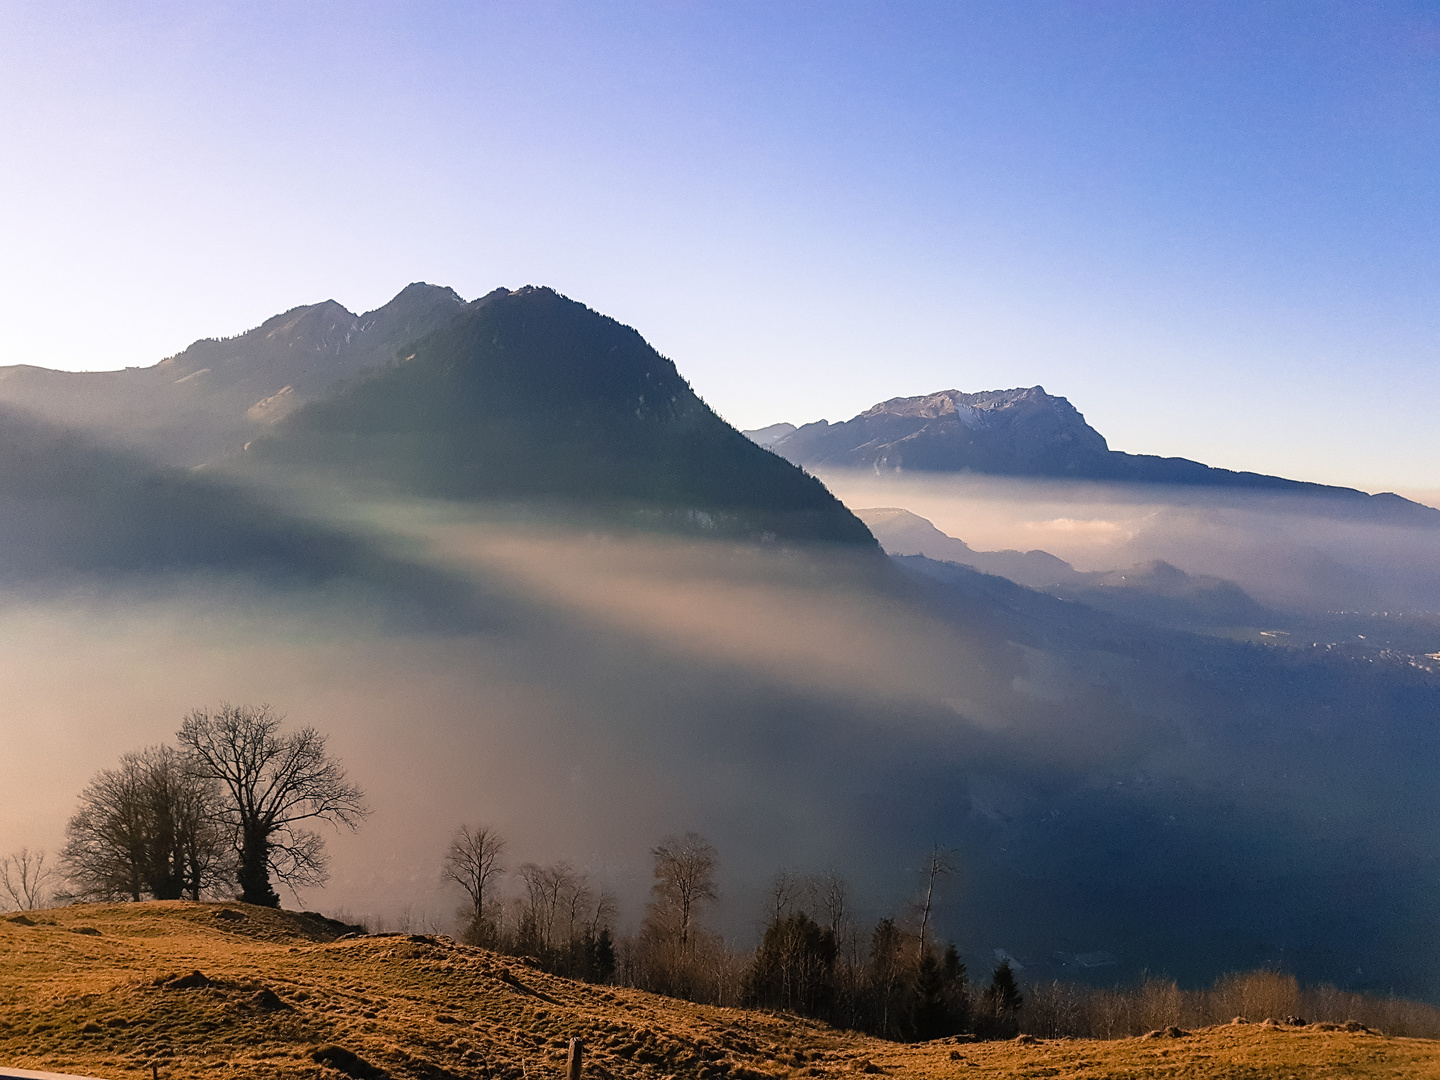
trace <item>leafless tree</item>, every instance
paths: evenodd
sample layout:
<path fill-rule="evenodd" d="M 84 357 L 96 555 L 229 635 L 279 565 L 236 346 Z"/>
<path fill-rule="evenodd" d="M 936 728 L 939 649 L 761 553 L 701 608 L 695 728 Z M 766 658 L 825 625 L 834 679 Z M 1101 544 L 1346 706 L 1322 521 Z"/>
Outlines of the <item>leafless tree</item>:
<path fill-rule="evenodd" d="M 955 852 L 934 845 L 921 871 L 921 875 L 925 883 L 925 893 L 921 908 L 921 917 L 917 959 L 924 961 L 927 931 L 933 909 L 936 885 L 941 880 L 954 874 L 958 868 Z"/>
<path fill-rule="evenodd" d="M 812 891 L 810 879 L 783 868 L 772 877 L 769 887 L 769 915 L 772 923 L 779 923 L 793 909 L 809 898 Z"/>
<path fill-rule="evenodd" d="M 340 763 L 326 752 L 326 738 L 310 726 L 286 735 L 280 732 L 282 718 L 265 705 L 257 707 L 222 704 L 218 710 L 195 709 L 185 719 L 177 736 L 198 775 L 218 781 L 226 791 L 225 814 L 235 838 L 241 901 L 275 907 L 280 901 L 270 882 L 271 874 L 293 889 L 322 883 L 327 876 L 323 839 L 303 823 L 322 821 L 354 830 L 368 813 L 361 789 L 349 781 Z"/>
<path fill-rule="evenodd" d="M 679 954 L 682 958 L 688 953 L 696 918 L 702 906 L 719 898 L 714 876 L 718 863 L 718 854 L 713 846 L 698 833 L 690 832 L 683 837 L 668 836 L 653 849 L 655 884 L 651 887 L 655 899 L 651 905 L 656 914 L 668 915 Z"/>
<path fill-rule="evenodd" d="M 23 847 L 0 860 L 0 885 L 16 907 L 23 911 L 34 910 L 45 905 L 49 898 L 48 887 L 54 876 L 54 869 L 46 865 L 46 853 L 42 850 L 33 850 Z"/>
<path fill-rule="evenodd" d="M 190 770 L 187 761 L 171 747 L 157 746 L 124 755 L 117 768 L 100 771 L 82 793 L 80 807 L 67 824 L 67 840 L 61 859 L 70 883 L 68 895 L 78 898 L 139 900 L 143 894 L 159 899 L 197 898 L 219 885 L 233 862 L 232 845 L 220 819 L 220 802 L 218 786 Z"/>
<path fill-rule="evenodd" d="M 557 916 L 569 907 L 569 899 L 582 892 L 588 904 L 588 888 L 583 879 L 567 863 L 561 862 L 547 867 L 527 862 L 519 869 L 519 874 L 526 887 L 526 904 L 523 918 L 527 934 L 535 951 L 543 956 L 557 947 Z"/>
<path fill-rule="evenodd" d="M 843 930 L 850 921 L 849 892 L 848 882 L 834 869 L 818 875 L 814 881 L 814 889 L 820 910 L 831 932 L 839 940 Z"/>
<path fill-rule="evenodd" d="M 594 898 L 594 894 L 585 875 L 581 873 L 572 876 L 571 880 L 559 898 L 566 925 L 564 932 L 566 942 L 573 942 L 582 938 L 590 923 L 589 916 Z"/>
<path fill-rule="evenodd" d="M 587 913 L 585 931 L 592 938 L 598 938 L 601 930 L 612 930 L 619 909 L 614 894 L 603 888 L 593 898 Z"/>
<path fill-rule="evenodd" d="M 118 768 L 100 771 L 80 795 L 80 807 L 67 824 L 67 841 L 61 855 L 72 894 L 79 898 L 140 900 L 146 890 L 147 834 L 143 775 L 135 755 L 126 755 Z"/>
<path fill-rule="evenodd" d="M 453 838 L 445 858 L 443 876 L 459 885 L 470 901 L 468 936 L 483 939 L 486 910 L 486 891 L 491 882 L 505 872 L 499 860 L 507 842 L 490 826 L 478 825 L 473 827 L 462 825 Z"/>

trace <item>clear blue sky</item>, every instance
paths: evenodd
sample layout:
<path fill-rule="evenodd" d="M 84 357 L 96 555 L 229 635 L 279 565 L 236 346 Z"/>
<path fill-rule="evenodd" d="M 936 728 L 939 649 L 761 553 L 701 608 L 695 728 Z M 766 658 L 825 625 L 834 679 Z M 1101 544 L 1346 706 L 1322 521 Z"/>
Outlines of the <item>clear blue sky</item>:
<path fill-rule="evenodd" d="M 451 284 L 469 299 L 498 285 L 548 284 L 634 326 L 676 362 L 708 401 L 739 426 L 848 416 L 887 396 L 1038 384 L 1070 398 L 1116 447 L 1368 487 L 1440 488 L 1440 6 L 1432 2 L 1052 3 L 444 2 L 0 3 L 0 362 L 92 369 L 152 363 L 198 337 L 235 333 L 284 308 L 332 297 L 357 311 L 379 305 L 411 279 Z"/>

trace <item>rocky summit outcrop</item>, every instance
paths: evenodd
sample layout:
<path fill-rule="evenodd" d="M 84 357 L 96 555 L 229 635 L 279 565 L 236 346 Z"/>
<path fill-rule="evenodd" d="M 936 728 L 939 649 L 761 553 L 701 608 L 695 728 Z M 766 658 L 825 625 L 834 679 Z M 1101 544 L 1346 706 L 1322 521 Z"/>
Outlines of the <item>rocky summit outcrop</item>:
<path fill-rule="evenodd" d="M 0 368 L 0 404 L 21 407 L 50 422 L 82 430 L 140 450 L 157 463 L 190 467 L 205 464 L 241 449 L 244 443 L 302 404 L 326 394 L 338 384 L 364 370 L 391 361 L 400 347 L 444 325 L 465 311 L 465 302 L 450 288 L 413 282 L 383 307 L 358 315 L 333 300 L 293 308 L 236 337 L 200 339 L 183 351 L 150 367 L 94 372 L 68 372 L 21 365 Z"/>
<path fill-rule="evenodd" d="M 968 394 L 951 389 L 919 397 L 895 398 L 879 404 L 846 422 L 831 424 L 823 420 L 804 425 L 772 442 L 772 448 L 788 458 L 807 467 L 865 468 L 882 471 L 969 472 L 1043 476 L 1088 476 L 1102 470 L 1110 452 L 1105 440 L 1065 398 L 1052 396 L 1037 387 Z"/>

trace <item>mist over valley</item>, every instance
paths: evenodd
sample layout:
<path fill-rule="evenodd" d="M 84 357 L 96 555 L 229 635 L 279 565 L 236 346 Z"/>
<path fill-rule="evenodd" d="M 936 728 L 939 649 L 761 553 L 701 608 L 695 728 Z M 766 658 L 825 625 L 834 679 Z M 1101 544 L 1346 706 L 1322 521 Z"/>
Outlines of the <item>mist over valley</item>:
<path fill-rule="evenodd" d="M 459 897 L 439 877 L 442 853 L 460 822 L 484 820 L 509 837 L 515 860 L 566 860 L 616 892 L 620 928 L 634 927 L 650 888 L 650 848 L 665 834 L 702 833 L 720 853 L 715 927 L 743 948 L 756 940 L 773 874 L 834 869 L 851 880 L 858 909 L 908 918 L 924 855 L 954 848 L 960 872 L 939 896 L 937 927 L 978 973 L 1002 950 L 1028 977 L 1123 980 L 1158 970 L 1194 985 L 1228 971 L 1273 965 L 1306 979 L 1436 999 L 1433 898 L 1440 887 L 1440 512 L 1397 498 L 1207 469 L 1197 464 L 1117 463 L 1103 442 L 1061 439 L 1078 457 L 1055 457 L 1053 439 L 1075 434 L 1074 416 L 1029 390 L 1013 400 L 1071 425 L 1011 426 L 1002 445 L 975 435 L 947 465 L 932 446 L 925 467 L 895 462 L 891 441 L 860 461 L 851 449 L 786 460 L 806 428 L 747 440 L 703 402 L 676 367 L 636 332 L 548 289 L 497 290 L 468 304 L 449 289 L 412 284 L 387 306 L 357 317 L 333 302 L 290 311 L 234 338 L 200 342 L 153 368 L 75 375 L 21 367 L 0 370 L 0 676 L 8 690 L 0 769 L 0 848 L 59 847 L 77 794 L 125 751 L 170 739 L 190 708 L 223 701 L 265 703 L 327 733 L 350 773 L 368 791 L 372 818 L 357 833 L 328 836 L 331 876 L 298 899 L 331 913 L 452 928 Z M 922 424 L 911 444 L 959 437 Z M 987 471 L 1007 452 L 1031 471 Z"/>

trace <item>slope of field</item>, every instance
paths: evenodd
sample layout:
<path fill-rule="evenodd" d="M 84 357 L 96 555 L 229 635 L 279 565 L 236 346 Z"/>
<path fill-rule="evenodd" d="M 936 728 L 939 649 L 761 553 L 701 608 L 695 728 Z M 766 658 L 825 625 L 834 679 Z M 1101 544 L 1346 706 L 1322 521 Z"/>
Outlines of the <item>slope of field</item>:
<path fill-rule="evenodd" d="M 794 1017 L 695 1005 L 630 990 L 591 986 L 545 975 L 515 960 L 432 936 L 355 936 L 329 920 L 233 904 L 166 903 L 90 905 L 0 919 L 0 1064 L 111 1077 L 431 1078 L 479 1077 L 530 1080 L 563 1075 L 567 1041 L 578 1036 L 587 1046 L 586 1075 L 604 1080 L 746 1080 L 884 1074 L 901 1077 L 1440 1076 L 1440 1043 L 1316 1025 L 1305 1027 L 1248 1024 L 1111 1042 L 1064 1040 L 976 1044 L 947 1040 L 904 1046 L 832 1030 Z"/>

